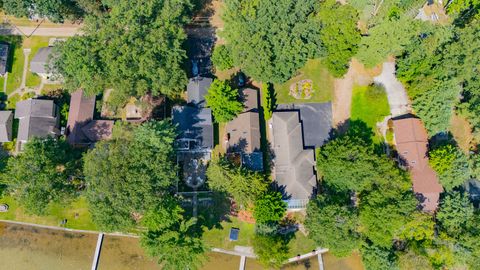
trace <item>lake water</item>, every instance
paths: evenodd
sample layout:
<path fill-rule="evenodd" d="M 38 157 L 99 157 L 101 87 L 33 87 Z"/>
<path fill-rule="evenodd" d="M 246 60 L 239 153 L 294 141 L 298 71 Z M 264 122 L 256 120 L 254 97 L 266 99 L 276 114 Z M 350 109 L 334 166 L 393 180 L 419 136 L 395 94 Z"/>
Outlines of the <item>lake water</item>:
<path fill-rule="evenodd" d="M 91 266 L 98 236 L 94 234 L 84 233 L 76 233 L 2 223 L 0 221 L 0 270 L 89 270 Z M 98 270 L 160 270 L 157 264 L 145 255 L 136 238 L 105 236 L 102 247 Z M 238 269 L 241 257 L 212 252 L 207 255 L 209 259 L 201 270 L 220 270 Z M 345 259 L 339 259 L 324 253 L 324 260 L 325 270 L 363 270 L 360 257 L 355 255 Z M 316 256 L 311 259 L 289 265 L 282 269 L 289 270 L 318 269 L 318 261 Z M 246 259 L 246 270 L 258 270 L 265 269 L 256 260 Z"/>

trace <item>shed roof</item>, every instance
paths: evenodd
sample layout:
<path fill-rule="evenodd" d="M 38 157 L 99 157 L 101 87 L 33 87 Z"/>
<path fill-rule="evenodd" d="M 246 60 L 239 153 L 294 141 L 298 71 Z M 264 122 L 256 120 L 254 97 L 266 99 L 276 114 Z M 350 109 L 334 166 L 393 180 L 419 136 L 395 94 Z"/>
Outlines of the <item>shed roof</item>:
<path fill-rule="evenodd" d="M 201 77 L 197 77 L 193 78 L 190 78 L 187 87 L 188 102 L 193 104 L 193 105 L 201 107 L 205 107 L 205 96 L 208 92 L 208 90 L 213 80 L 211 78 Z"/>
<path fill-rule="evenodd" d="M 275 158 L 275 179 L 278 185 L 284 189 L 284 195 L 286 199 L 293 200 L 306 200 L 311 197 L 316 187 L 316 177 L 314 171 L 314 154 L 312 149 L 304 149 L 302 137 L 302 128 L 299 119 L 298 111 L 284 111 L 282 112 L 274 112 L 272 117 L 273 127 L 274 146 Z"/>

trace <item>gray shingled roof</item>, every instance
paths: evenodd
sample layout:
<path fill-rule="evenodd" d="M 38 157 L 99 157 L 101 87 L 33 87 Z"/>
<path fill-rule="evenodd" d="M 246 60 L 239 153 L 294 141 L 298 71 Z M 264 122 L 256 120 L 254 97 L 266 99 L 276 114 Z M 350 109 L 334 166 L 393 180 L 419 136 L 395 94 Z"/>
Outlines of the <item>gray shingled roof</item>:
<path fill-rule="evenodd" d="M 282 112 L 274 112 L 272 117 L 273 129 L 275 161 L 275 179 L 278 185 L 283 191 L 285 200 L 308 200 L 312 195 L 316 186 L 316 177 L 314 171 L 314 154 L 312 149 L 304 149 L 302 137 L 302 127 L 299 118 L 298 112 L 294 111 L 286 111 Z"/>
<path fill-rule="evenodd" d="M 30 64 L 30 68 L 31 72 L 36 73 L 49 73 L 51 72 L 47 71 L 47 67 L 49 64 L 50 59 L 49 58 L 52 51 L 53 47 L 41 47 L 31 61 Z"/>
<path fill-rule="evenodd" d="M 59 125 L 58 111 L 57 107 L 52 100 L 46 100 L 31 99 L 27 100 L 21 101 L 16 104 L 15 118 L 20 119 L 17 139 L 20 141 L 26 141 L 33 137 L 41 137 L 41 138 L 53 135 L 56 133 Z"/>
<path fill-rule="evenodd" d="M 12 140 L 12 133 L 13 115 L 12 111 L 0 111 L 0 142 L 8 142 Z"/>
<path fill-rule="evenodd" d="M 0 43 L 0 75 L 4 75 L 7 71 L 8 64 L 9 46 L 9 44 L 5 43 Z"/>
<path fill-rule="evenodd" d="M 194 78 L 190 78 L 187 87 L 188 102 L 199 107 L 205 107 L 205 100 L 204 96 L 208 93 L 208 90 L 213 80 L 210 78 L 200 77 L 196 77 Z"/>
<path fill-rule="evenodd" d="M 207 108 L 199 108 L 188 106 L 175 106 L 172 110 L 172 118 L 173 123 L 178 125 L 177 129 L 179 133 L 178 139 L 186 139 L 197 140 L 196 148 L 201 149 L 212 149 L 214 145 L 213 126 L 211 109 Z"/>
<path fill-rule="evenodd" d="M 289 110 L 295 110 L 299 112 L 301 122 L 302 120 L 304 144 L 306 148 L 316 148 L 322 146 L 329 139 L 332 128 L 332 106 L 330 102 L 325 103 L 314 103 L 292 104 L 279 104 L 276 109 L 280 111 Z"/>

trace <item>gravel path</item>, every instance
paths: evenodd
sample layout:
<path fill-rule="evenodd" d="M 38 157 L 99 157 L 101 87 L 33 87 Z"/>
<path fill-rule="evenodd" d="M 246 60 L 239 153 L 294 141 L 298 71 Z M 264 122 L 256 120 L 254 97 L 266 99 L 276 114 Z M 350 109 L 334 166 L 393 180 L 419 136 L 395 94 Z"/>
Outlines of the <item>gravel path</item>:
<path fill-rule="evenodd" d="M 411 110 L 410 102 L 405 89 L 401 82 L 396 78 L 395 73 L 395 62 L 384 62 L 381 74 L 378 76 L 374 77 L 374 83 L 383 85 L 386 91 L 391 113 L 392 117 L 402 115 L 410 112 Z"/>

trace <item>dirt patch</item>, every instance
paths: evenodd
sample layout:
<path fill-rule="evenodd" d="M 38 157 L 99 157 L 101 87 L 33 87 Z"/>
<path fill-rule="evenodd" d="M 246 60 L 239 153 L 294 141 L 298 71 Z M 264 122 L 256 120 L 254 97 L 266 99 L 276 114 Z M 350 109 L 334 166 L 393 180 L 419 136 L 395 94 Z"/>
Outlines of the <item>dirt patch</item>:
<path fill-rule="evenodd" d="M 225 40 L 224 39 L 220 37 L 219 32 L 223 31 L 224 25 L 224 23 L 221 17 L 222 17 L 224 9 L 224 5 L 223 1 L 215 0 L 211 2 L 211 9 L 213 10 L 213 14 L 210 18 L 210 24 L 216 31 L 216 37 L 217 39 L 216 44 L 219 45 L 225 44 Z"/>
<path fill-rule="evenodd" d="M 465 117 L 458 115 L 454 113 L 451 118 L 450 125 L 450 130 L 455 140 L 460 148 L 467 154 L 471 148 L 474 143 L 474 138 L 471 127 L 469 123 Z"/>
<path fill-rule="evenodd" d="M 333 126 L 335 127 L 347 121 L 350 117 L 352 96 L 352 92 L 354 84 L 365 86 L 373 83 L 373 77 L 374 77 L 381 73 L 382 69 L 381 65 L 371 69 L 366 69 L 364 65 L 357 60 L 353 58 L 350 64 L 348 72 L 340 79 L 335 79 L 334 84 L 334 94 L 332 110 L 333 112 Z"/>

